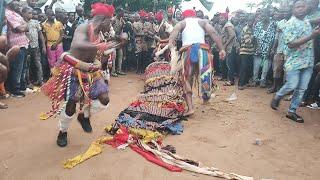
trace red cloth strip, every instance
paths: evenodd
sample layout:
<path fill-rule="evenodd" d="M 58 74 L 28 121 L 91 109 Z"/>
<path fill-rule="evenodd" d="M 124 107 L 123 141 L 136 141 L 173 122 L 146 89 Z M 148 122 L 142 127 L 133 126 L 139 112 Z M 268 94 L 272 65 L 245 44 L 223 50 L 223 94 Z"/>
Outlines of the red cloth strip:
<path fill-rule="evenodd" d="M 142 156 L 147 160 L 164 168 L 165 168 L 170 171 L 175 172 L 182 172 L 182 169 L 179 167 L 172 165 L 168 164 L 164 162 L 153 154 L 153 153 L 146 151 L 136 145 L 130 145 L 130 148 L 134 151 L 141 155 Z"/>

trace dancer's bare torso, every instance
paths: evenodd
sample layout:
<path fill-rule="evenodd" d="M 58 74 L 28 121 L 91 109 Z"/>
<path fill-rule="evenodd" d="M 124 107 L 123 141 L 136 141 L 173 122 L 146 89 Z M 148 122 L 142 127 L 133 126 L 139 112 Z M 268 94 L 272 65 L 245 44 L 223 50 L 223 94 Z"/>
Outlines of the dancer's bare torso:
<path fill-rule="evenodd" d="M 90 41 L 88 33 L 89 29 L 89 25 L 88 23 L 80 25 L 77 29 L 76 29 L 70 50 L 71 55 L 76 58 L 85 62 L 91 63 L 94 61 L 97 54 L 97 47 L 91 42 Z"/>

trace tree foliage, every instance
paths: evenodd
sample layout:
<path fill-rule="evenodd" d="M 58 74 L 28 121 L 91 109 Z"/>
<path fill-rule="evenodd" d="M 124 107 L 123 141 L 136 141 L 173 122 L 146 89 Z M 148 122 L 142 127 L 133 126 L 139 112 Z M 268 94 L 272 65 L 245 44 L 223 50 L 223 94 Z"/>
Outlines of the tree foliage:
<path fill-rule="evenodd" d="M 112 4 L 116 7 L 121 7 L 130 11 L 137 11 L 141 9 L 143 9 L 147 11 L 155 11 L 161 9 L 166 9 L 169 7 L 178 7 L 181 2 L 181 0 L 107 0 L 107 3 Z M 102 1 L 106 1 L 104 0 L 84 0 L 84 7 L 86 12 L 90 12 L 90 6 L 95 2 Z"/>

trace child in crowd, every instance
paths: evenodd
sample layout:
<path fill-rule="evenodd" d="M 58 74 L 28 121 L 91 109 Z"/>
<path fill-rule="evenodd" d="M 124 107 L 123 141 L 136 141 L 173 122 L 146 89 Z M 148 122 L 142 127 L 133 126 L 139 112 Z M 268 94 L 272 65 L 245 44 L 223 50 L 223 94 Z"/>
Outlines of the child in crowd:
<path fill-rule="evenodd" d="M 55 15 L 53 11 L 54 10 L 49 9 L 46 11 L 47 19 L 43 24 L 43 32 L 46 38 L 47 42 L 46 41 L 47 49 L 47 55 L 50 68 L 54 67 L 57 61 L 63 52 L 62 39 L 64 32 L 63 28 L 63 24 L 55 19 Z"/>
<path fill-rule="evenodd" d="M 26 34 L 30 42 L 29 43 L 28 53 L 29 57 L 28 61 L 29 67 L 28 71 L 31 71 L 28 73 L 35 76 L 34 81 L 34 85 L 39 86 L 41 86 L 43 82 L 43 74 L 40 55 L 39 42 L 43 43 L 42 44 L 42 51 L 45 55 L 46 51 L 46 50 L 44 42 L 44 38 L 42 34 L 41 28 L 39 23 L 37 20 L 33 19 L 33 14 L 37 14 L 37 12 L 36 11 L 32 12 L 32 8 L 26 7 L 22 9 L 23 16 L 25 20 L 28 24 L 29 31 Z"/>

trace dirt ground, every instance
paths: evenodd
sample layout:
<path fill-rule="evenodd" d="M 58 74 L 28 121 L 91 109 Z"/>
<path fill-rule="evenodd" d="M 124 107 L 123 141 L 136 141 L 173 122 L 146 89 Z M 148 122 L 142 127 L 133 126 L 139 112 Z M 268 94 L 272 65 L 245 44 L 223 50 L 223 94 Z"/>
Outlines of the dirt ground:
<path fill-rule="evenodd" d="M 163 143 L 174 145 L 177 149 L 177 153 L 186 157 L 199 161 L 208 166 L 213 166 L 225 171 L 253 177 L 257 179 L 294 180 L 311 180 L 320 179 L 320 112 L 303 108 L 298 111 L 305 117 L 305 124 L 297 124 L 286 119 L 285 114 L 288 102 L 282 103 L 279 111 L 273 111 L 268 107 L 272 96 L 266 94 L 264 89 L 249 89 L 242 91 L 236 91 L 238 99 L 230 104 L 222 101 L 233 93 L 234 88 L 222 88 L 215 93 L 216 97 L 206 106 L 201 104 L 200 99 L 196 100 L 197 114 L 184 123 L 184 134 L 176 136 L 168 136 Z M 57 130 L 57 119 L 50 119 L 46 121 L 38 120 L 39 113 L 49 110 L 50 106 L 48 99 L 39 93 L 32 94 L 23 99 L 12 98 L 4 101 L 10 105 L 9 109 L 0 111 L 0 179 L 5 180 L 9 179 L 18 180 L 28 179 L 32 180 L 43 179 L 50 180 L 75 179 L 80 180 L 85 179 L 122 180 L 126 179 L 137 180 L 172 180 L 186 180 L 193 179 L 198 180 L 219 179 L 187 172 L 172 173 L 147 161 L 129 149 L 122 151 L 106 146 L 103 153 L 70 170 L 63 169 L 62 165 L 63 161 L 85 151 L 91 142 L 104 133 L 103 127 L 113 122 L 118 113 L 131 102 L 142 88 L 143 82 L 138 76 L 132 74 L 127 76 L 112 79 L 111 90 L 111 103 L 108 110 L 100 113 L 93 117 L 92 122 L 94 130 L 92 134 L 85 134 L 75 119 L 68 134 L 69 144 L 66 148 L 59 148 L 56 144 Z M 260 139 L 263 144 L 259 146 L 254 144 L 256 139 Z"/>

